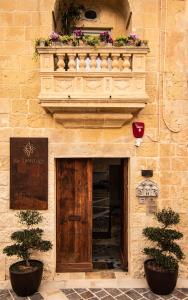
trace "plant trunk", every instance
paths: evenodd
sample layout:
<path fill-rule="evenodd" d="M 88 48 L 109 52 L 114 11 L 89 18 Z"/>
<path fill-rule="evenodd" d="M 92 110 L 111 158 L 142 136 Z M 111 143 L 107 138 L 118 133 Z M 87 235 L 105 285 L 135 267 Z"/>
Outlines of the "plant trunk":
<path fill-rule="evenodd" d="M 29 267 L 30 267 L 30 263 L 28 259 L 26 259 L 26 266 Z"/>

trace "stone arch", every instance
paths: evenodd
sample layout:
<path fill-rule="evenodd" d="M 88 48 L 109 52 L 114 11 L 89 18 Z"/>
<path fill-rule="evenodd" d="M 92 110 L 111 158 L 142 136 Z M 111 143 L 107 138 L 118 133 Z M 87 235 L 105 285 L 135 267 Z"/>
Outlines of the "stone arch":
<path fill-rule="evenodd" d="M 132 6 L 132 0 L 94 0 L 96 1 L 90 0 L 75 0 L 79 3 L 83 5 L 88 8 L 93 8 L 100 12 L 99 14 L 99 18 L 94 22 L 82 19 L 77 25 L 79 27 L 97 27 L 105 28 L 112 27 L 112 35 L 118 35 L 130 33 L 132 26 L 132 20 L 131 16 Z M 53 29 L 58 32 L 61 32 L 61 13 L 63 9 L 64 0 L 55 0 L 54 7 L 54 17 L 55 23 Z"/>

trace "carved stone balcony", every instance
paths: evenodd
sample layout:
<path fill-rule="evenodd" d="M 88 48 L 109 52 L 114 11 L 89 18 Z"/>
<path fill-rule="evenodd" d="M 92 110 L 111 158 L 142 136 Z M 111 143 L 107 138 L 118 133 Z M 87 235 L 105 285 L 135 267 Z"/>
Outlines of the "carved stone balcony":
<path fill-rule="evenodd" d="M 53 115 L 55 119 L 66 127 L 84 127 L 88 128 L 111 127 L 121 127 L 127 122 L 131 120 L 134 114 L 145 107 L 148 97 L 145 90 L 145 59 L 148 52 L 148 48 L 138 47 L 99 47 L 95 48 L 91 47 L 51 46 L 53 47 L 39 47 L 38 52 L 40 56 L 40 65 L 41 91 L 39 96 L 39 100 L 42 106 Z"/>

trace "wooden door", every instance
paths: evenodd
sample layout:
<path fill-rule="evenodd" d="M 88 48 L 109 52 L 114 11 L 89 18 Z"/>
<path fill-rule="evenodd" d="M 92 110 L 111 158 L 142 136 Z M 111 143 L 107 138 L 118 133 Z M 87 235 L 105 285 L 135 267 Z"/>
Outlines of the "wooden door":
<path fill-rule="evenodd" d="M 128 159 L 122 159 L 121 164 L 121 175 L 122 179 L 121 183 L 122 187 L 121 192 L 122 196 L 121 203 L 121 256 L 122 264 L 123 268 L 127 270 L 128 266 Z"/>
<path fill-rule="evenodd" d="M 56 268 L 57 272 L 73 272 L 92 271 L 92 161 L 89 159 L 58 159 L 56 168 L 57 170 L 57 264 Z"/>

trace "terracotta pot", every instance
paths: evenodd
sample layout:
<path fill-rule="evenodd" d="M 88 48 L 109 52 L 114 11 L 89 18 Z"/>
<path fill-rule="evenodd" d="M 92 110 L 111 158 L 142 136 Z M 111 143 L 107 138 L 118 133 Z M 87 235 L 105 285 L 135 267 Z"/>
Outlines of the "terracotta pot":
<path fill-rule="evenodd" d="M 171 272 L 167 270 L 162 272 L 154 269 L 149 266 L 150 262 L 154 262 L 156 260 L 152 259 L 151 259 L 144 261 L 144 268 L 147 282 L 152 292 L 156 294 L 163 295 L 167 295 L 171 293 L 174 289 L 176 285 L 177 281 L 178 274 L 178 270 Z"/>
<path fill-rule="evenodd" d="M 24 265 L 24 261 L 20 261 L 16 263 L 11 265 L 9 269 L 10 277 L 12 288 L 17 295 L 21 297 L 24 297 L 29 296 L 37 292 L 41 282 L 43 270 L 43 264 L 41 261 L 35 260 L 31 260 L 29 261 L 31 265 L 32 266 L 36 268 L 33 271 L 23 272 L 16 270 L 18 266 L 23 265 Z"/>

